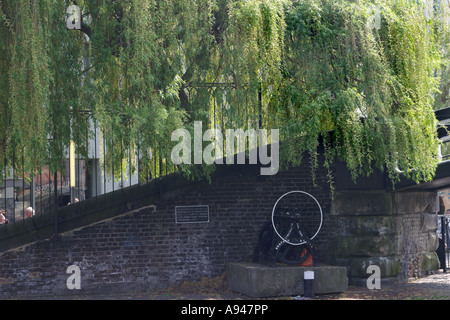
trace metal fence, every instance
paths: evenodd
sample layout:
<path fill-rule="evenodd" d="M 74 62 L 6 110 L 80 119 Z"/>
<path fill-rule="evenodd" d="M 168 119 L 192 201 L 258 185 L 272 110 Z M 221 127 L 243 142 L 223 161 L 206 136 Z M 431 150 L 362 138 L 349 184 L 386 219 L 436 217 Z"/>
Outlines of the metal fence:
<path fill-rule="evenodd" d="M 443 139 L 441 139 L 442 143 L 441 147 L 440 145 L 439 153 L 440 159 L 441 161 L 445 161 L 450 160 L 450 137 L 448 136 L 447 136 Z"/>
<path fill-rule="evenodd" d="M 117 166 L 111 158 L 111 150 L 107 150 L 111 144 L 106 140 L 111 139 L 96 126 L 95 121 L 87 116 L 87 120 L 91 122 L 91 131 L 83 154 L 66 150 L 67 155 L 59 171 L 53 172 L 48 165 L 42 167 L 38 173 L 26 173 L 21 165 L 13 162 L 8 171 L 4 170 L 1 174 L 4 178 L 0 185 L 0 231 L 8 224 L 18 223 L 30 217 L 53 212 L 61 207 L 95 197 L 156 178 L 176 171 L 176 167 L 170 164 L 158 154 L 158 150 L 135 150 L 128 152 L 126 157 Z M 151 158 L 147 164 L 141 165 L 145 156 Z M 122 148 L 119 141 L 117 148 Z M 27 211 L 27 208 L 32 208 L 32 211 Z"/>
<path fill-rule="evenodd" d="M 84 112 L 89 127 L 87 131 L 79 151 L 77 145 L 67 150 L 62 168 L 55 173 L 47 166 L 42 167 L 38 173 L 28 173 L 23 170 L 21 164 L 13 161 L 9 172 L 0 172 L 4 178 L 0 185 L 0 231 L 8 224 L 19 223 L 30 217 L 26 210 L 30 207 L 34 210 L 33 215 L 39 215 L 53 212 L 60 207 L 69 205 L 73 202 L 81 201 L 151 180 L 177 171 L 177 167 L 164 157 L 162 151 L 157 149 L 142 148 L 137 141 L 132 150 L 128 150 L 118 141 L 112 141 L 113 137 L 105 129 L 100 127 L 90 112 Z M 208 103 L 210 110 L 209 116 L 212 126 L 223 128 L 237 126 L 243 127 L 248 126 L 260 127 L 262 123 L 262 98 L 261 87 L 258 92 L 253 91 L 249 93 L 248 88 L 237 88 L 231 84 L 221 83 L 207 83 L 187 86 L 184 91 L 190 105 L 195 106 L 201 103 Z M 114 162 L 112 158 L 113 153 L 125 155 L 120 163 Z M 231 119 L 242 119 L 242 123 L 234 123 Z M 230 103 L 237 107 L 230 109 Z M 230 114 L 232 109 L 236 114 Z"/>
<path fill-rule="evenodd" d="M 445 273 L 450 267 L 450 226 L 449 228 L 450 222 L 450 215 L 439 215 L 438 218 L 439 219 L 438 230 L 439 246 L 437 250 L 437 254 L 440 262 L 440 267 Z"/>

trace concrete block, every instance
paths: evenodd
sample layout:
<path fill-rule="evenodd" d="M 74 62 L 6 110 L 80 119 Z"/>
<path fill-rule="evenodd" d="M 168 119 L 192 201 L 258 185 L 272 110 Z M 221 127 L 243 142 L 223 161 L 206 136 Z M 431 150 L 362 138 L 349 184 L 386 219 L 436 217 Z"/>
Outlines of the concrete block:
<path fill-rule="evenodd" d="M 400 258 L 396 256 L 391 256 L 387 257 L 382 257 L 360 258 L 352 258 L 348 263 L 350 270 L 349 274 L 351 278 L 363 278 L 367 279 L 370 275 L 367 272 L 369 266 L 374 265 L 379 267 L 381 274 L 381 278 L 394 278 L 398 276 L 400 272 Z"/>
<path fill-rule="evenodd" d="M 396 235 L 400 234 L 400 218 L 397 216 L 342 216 L 338 217 L 341 228 L 339 230 L 339 236 L 381 236 Z"/>
<path fill-rule="evenodd" d="M 423 224 L 421 229 L 424 231 L 436 231 L 438 227 L 438 216 L 435 214 L 422 213 Z"/>
<path fill-rule="evenodd" d="M 439 245 L 439 240 L 438 236 L 436 232 L 427 232 L 424 238 L 423 245 L 423 249 L 426 251 L 432 251 L 432 252 L 436 251 Z"/>
<path fill-rule="evenodd" d="M 421 271 L 425 272 L 438 270 L 440 265 L 439 260 L 436 253 L 434 252 L 422 252 Z"/>
<path fill-rule="evenodd" d="M 335 237 L 335 256 L 339 258 L 352 257 L 362 257 L 366 258 L 371 257 L 390 256 L 398 254 L 399 242 L 399 236 L 356 236 L 352 237 Z"/>
<path fill-rule="evenodd" d="M 395 198 L 395 211 L 397 214 L 426 213 L 435 214 L 438 210 L 438 198 L 436 192 L 429 192 L 424 191 L 420 192 L 399 192 L 394 194 Z"/>
<path fill-rule="evenodd" d="M 350 192 L 336 193 L 331 208 L 330 213 L 334 215 L 339 215 L 343 216 L 348 215 L 389 215 L 393 214 L 393 208 L 392 195 L 383 191 L 354 191 Z"/>
<path fill-rule="evenodd" d="M 290 296 L 304 295 L 304 271 L 314 271 L 313 289 L 315 294 L 323 294 L 344 292 L 348 287 L 347 268 L 339 266 L 328 266 L 326 265 L 313 267 L 291 266 L 282 265 L 270 266 L 253 263 L 227 263 L 227 283 L 231 290 L 241 293 L 254 298 L 261 297 Z"/>

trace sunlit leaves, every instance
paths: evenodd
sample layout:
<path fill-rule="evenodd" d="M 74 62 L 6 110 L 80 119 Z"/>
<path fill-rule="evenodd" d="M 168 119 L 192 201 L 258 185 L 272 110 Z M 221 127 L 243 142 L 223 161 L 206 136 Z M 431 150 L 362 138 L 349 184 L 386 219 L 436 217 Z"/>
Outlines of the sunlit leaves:
<path fill-rule="evenodd" d="M 191 131 L 193 121 L 203 121 L 206 128 L 266 128 L 280 129 L 282 164 L 299 164 L 304 151 L 312 154 L 309 162 L 314 169 L 318 164 L 316 157 L 319 141 L 325 142 L 326 166 L 331 172 L 335 156 L 345 160 L 354 177 L 370 173 L 374 167 L 386 168 L 394 181 L 400 171 L 416 180 L 430 180 L 437 165 L 436 123 L 433 113 L 434 105 L 445 105 L 448 93 L 448 26 L 443 6 L 433 12 L 424 10 L 422 2 L 406 0 L 347 1 L 337 0 L 194 0 L 190 1 L 168 0 L 78 1 L 83 16 L 82 31 L 68 30 L 63 22 L 68 2 L 53 0 L 32 1 L 1 0 L 0 9 L 0 165 L 24 162 L 26 170 L 35 170 L 49 161 L 53 170 L 59 166 L 71 139 L 77 142 L 78 154 L 86 154 L 86 135 L 92 134 L 87 114 L 101 130 L 107 156 L 112 160 L 104 165 L 112 174 L 124 169 L 124 159 L 141 157 L 141 166 L 156 176 L 174 171 L 175 167 L 170 161 L 171 131 L 184 127 Z M 183 166 L 176 168 L 189 176 L 209 175 L 214 167 Z"/>
<path fill-rule="evenodd" d="M 302 146 L 287 144 L 288 146 L 315 153 L 317 137 L 331 138 L 331 146 L 328 150 L 346 162 L 354 178 L 361 174 L 370 174 L 374 166 L 387 169 L 394 182 L 399 172 L 418 181 L 431 179 L 437 164 L 437 150 L 436 125 L 433 114 L 433 98 L 439 82 L 436 72 L 441 54 L 436 35 L 443 31 L 432 27 L 433 20 L 426 18 L 422 7 L 413 1 L 380 1 L 373 3 L 365 0 L 360 2 L 303 0 L 294 4 L 286 16 L 286 58 L 284 62 L 286 87 L 281 95 L 283 103 L 290 109 L 278 108 L 279 126 L 295 117 L 299 125 L 293 129 L 303 132 Z M 288 140 L 293 130 L 285 126 L 284 138 Z M 377 26 L 367 22 L 377 13 Z M 291 94 L 297 90 L 300 94 Z"/>

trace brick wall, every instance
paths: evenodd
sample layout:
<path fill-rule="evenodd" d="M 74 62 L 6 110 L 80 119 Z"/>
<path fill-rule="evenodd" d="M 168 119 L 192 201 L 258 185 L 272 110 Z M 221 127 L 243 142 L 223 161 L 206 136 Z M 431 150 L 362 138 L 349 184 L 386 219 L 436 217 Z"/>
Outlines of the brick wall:
<path fill-rule="evenodd" d="M 423 252 L 433 245 L 434 224 L 428 224 L 429 232 L 423 233 L 423 219 L 429 219 L 416 210 L 392 217 L 393 212 L 378 212 L 380 202 L 372 196 L 372 191 L 361 191 L 356 195 L 340 190 L 332 201 L 325 170 L 319 169 L 314 187 L 308 166 L 292 168 L 272 176 L 260 176 L 259 166 L 237 165 L 220 169 L 211 182 L 192 182 L 176 177 L 171 177 L 95 199 L 91 199 L 61 209 L 59 213 L 59 238 L 49 239 L 53 226 L 52 216 L 35 220 L 36 230 L 29 220 L 14 229 L 7 229 L 8 236 L 0 236 L 0 269 L 0 297 L 58 295 L 135 291 L 150 291 L 188 281 L 221 275 L 225 270 L 226 262 L 252 261 L 259 232 L 264 223 L 270 221 L 273 205 L 280 196 L 292 190 L 301 190 L 312 194 L 321 204 L 324 216 L 322 228 L 315 242 L 319 249 L 320 262 L 348 266 L 350 277 L 355 277 L 362 262 L 375 261 L 385 266 L 394 265 L 396 275 L 420 273 L 423 263 Z M 175 206 L 209 205 L 209 223 L 176 224 L 175 219 Z M 81 273 L 81 290 L 69 290 L 65 284 L 69 276 L 66 271 L 71 264 L 79 266 Z M 396 242 L 394 258 L 373 252 L 361 257 L 358 252 L 363 240 L 368 250 L 389 248 L 390 234 Z M 19 233 L 30 244 L 12 247 L 11 243 L 19 243 Z M 360 194 L 366 194 L 364 207 L 359 204 Z M 367 234 L 367 230 L 383 234 L 379 244 L 377 234 Z M 393 195 L 377 191 L 382 197 L 391 199 Z M 341 196 L 350 194 L 350 199 Z M 362 276 L 367 277 L 364 268 Z M 341 212 L 335 208 L 341 206 Z"/>
<path fill-rule="evenodd" d="M 13 296 L 57 294 L 81 294 L 89 292 L 119 292 L 125 290 L 149 291 L 173 285 L 183 281 L 198 280 L 202 277 L 213 277 L 222 274 L 228 261 L 251 261 L 258 239 L 259 232 L 264 223 L 270 221 L 273 206 L 277 199 L 287 191 L 300 190 L 311 193 L 320 203 L 324 212 L 329 210 L 331 198 L 324 172 L 318 172 L 315 187 L 312 183 L 309 168 L 295 168 L 288 171 L 280 171 L 276 176 L 260 176 L 259 167 L 246 165 L 233 166 L 233 171 L 226 169 L 220 171 L 210 184 L 206 182 L 189 183 L 187 188 L 171 188 L 168 181 L 161 187 L 156 201 L 140 202 L 140 207 L 78 229 L 61 233 L 59 239 L 43 239 L 19 248 L 7 250 L 0 256 L 0 295 L 4 297 Z M 175 223 L 175 206 L 209 205 L 209 222 L 182 224 Z M 65 283 L 70 274 L 66 274 L 67 267 L 74 264 L 81 268 L 81 290 L 68 290 Z M 326 217 L 317 239 L 323 248 L 320 252 L 323 257 L 327 256 L 328 234 L 326 230 L 331 227 Z M 127 208 L 139 207 L 130 203 Z M 65 215 L 63 210 L 58 214 Z M 146 198 L 144 193 L 141 198 Z"/>

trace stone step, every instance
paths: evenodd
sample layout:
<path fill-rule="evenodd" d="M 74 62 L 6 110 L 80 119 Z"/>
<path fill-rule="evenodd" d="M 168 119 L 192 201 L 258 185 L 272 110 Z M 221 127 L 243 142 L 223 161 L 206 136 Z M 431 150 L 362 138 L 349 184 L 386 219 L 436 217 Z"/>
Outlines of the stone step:
<path fill-rule="evenodd" d="M 227 263 L 227 282 L 230 289 L 254 298 L 304 295 L 305 291 L 304 271 L 314 271 L 313 290 L 314 294 L 324 294 L 344 292 L 348 287 L 347 267 L 323 265 L 311 267 L 280 265 L 270 266 L 262 264 L 252 263 Z"/>

